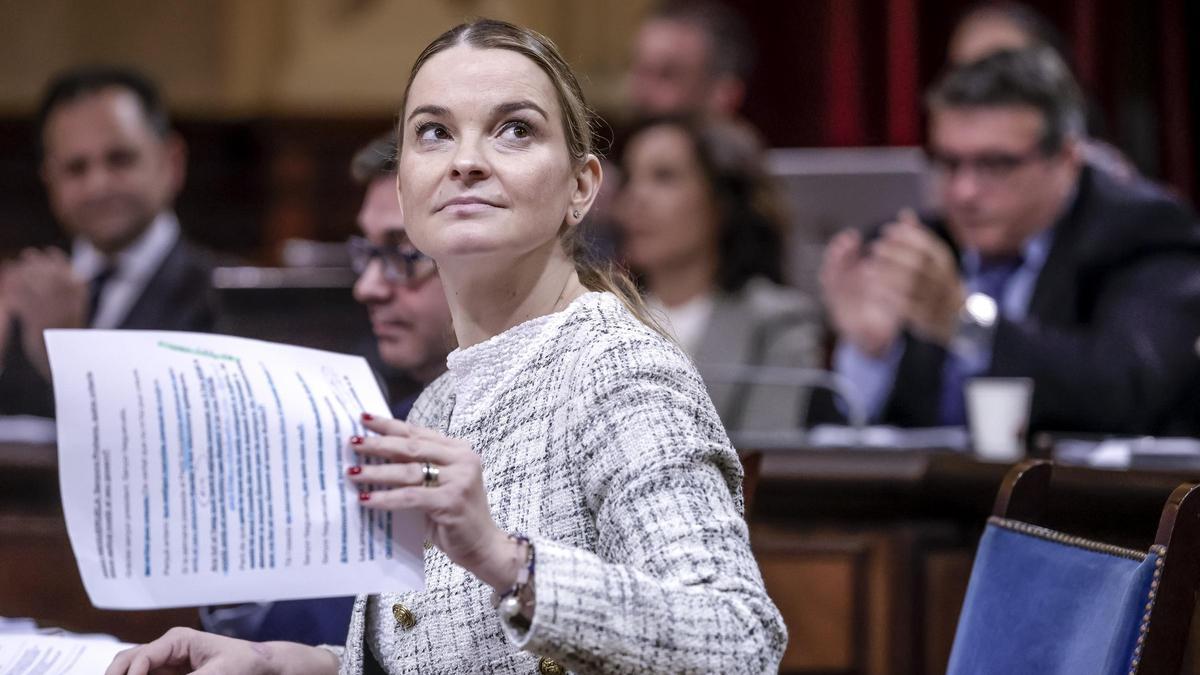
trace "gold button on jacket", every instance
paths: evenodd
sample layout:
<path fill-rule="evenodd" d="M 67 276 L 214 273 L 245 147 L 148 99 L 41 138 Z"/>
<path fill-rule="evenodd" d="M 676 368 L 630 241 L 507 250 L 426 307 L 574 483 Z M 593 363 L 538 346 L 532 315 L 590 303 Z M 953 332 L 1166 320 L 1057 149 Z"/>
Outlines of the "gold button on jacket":
<path fill-rule="evenodd" d="M 405 630 L 409 630 L 415 626 L 416 622 L 415 615 L 407 607 L 399 603 L 392 605 L 392 612 L 395 619 L 400 626 Z"/>
<path fill-rule="evenodd" d="M 566 671 L 562 666 L 552 659 L 542 657 L 538 663 L 538 671 L 540 675 L 565 675 Z"/>

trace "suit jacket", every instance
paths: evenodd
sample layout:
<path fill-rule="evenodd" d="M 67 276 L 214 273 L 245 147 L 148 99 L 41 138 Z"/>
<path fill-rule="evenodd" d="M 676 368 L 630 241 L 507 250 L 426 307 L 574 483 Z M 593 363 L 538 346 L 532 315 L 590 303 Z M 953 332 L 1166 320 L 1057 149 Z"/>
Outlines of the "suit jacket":
<path fill-rule="evenodd" d="M 181 238 L 174 245 L 118 328 L 193 331 L 210 331 L 214 325 L 215 307 L 211 284 L 212 263 L 206 254 Z M 9 337 L 0 371 L 0 414 L 27 414 L 54 417 L 54 404 L 52 388 L 27 360 L 21 347 L 20 325 L 15 323 Z"/>
<path fill-rule="evenodd" d="M 765 590 L 751 550 L 742 507 L 742 469 L 691 361 L 672 343 L 637 320 L 611 293 L 589 293 L 574 301 L 566 310 L 530 321 L 448 356 L 449 371 L 424 390 L 409 419 L 467 442 L 478 452 L 492 518 L 501 528 L 529 535 L 535 549 L 533 623 L 524 629 L 502 619 L 490 603 L 491 589 L 435 548 L 424 551 L 425 590 L 358 598 L 344 649 L 340 649 L 343 675 L 365 673 L 553 673 L 551 659 L 567 671 L 594 673 L 777 673 L 786 641 L 786 628 Z"/>
<path fill-rule="evenodd" d="M 748 382 L 726 382 L 706 372 L 706 368 L 715 365 L 738 365 L 817 368 L 821 366 L 821 322 L 817 306 L 799 291 L 777 285 L 763 278 L 749 280 L 737 293 L 723 293 L 717 296 L 710 319 L 694 358 L 723 423 L 730 432 L 798 429 L 803 426 L 808 398 L 807 390 L 800 387 L 763 386 Z"/>
<path fill-rule="evenodd" d="M 1035 285 L 1025 320 L 999 320 L 988 376 L 1030 376 L 1035 383 L 1029 430 L 1133 434 L 1200 435 L 1200 226 L 1185 206 L 1145 180 L 1121 181 L 1102 171 L 1084 168 L 1073 203 L 1055 227 L 1053 244 Z M 906 336 L 906 349 L 884 412 L 884 422 L 906 426 L 937 425 L 942 365 L 946 355 L 942 348 Z M 926 223 L 950 242 L 943 220 L 935 219 Z"/>

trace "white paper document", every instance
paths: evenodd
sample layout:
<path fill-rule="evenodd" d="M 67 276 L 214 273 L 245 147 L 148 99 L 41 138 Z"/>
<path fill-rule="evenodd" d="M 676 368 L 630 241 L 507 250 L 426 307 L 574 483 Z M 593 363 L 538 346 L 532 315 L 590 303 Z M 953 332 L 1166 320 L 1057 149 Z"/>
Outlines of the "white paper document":
<path fill-rule="evenodd" d="M 0 635 L 0 675 L 93 675 L 104 672 L 117 654 L 132 645 L 113 641 L 67 637 L 24 634 L 18 635 Z"/>
<path fill-rule="evenodd" d="M 68 532 L 86 590 L 97 608 L 140 609 L 405 591 L 424 588 L 423 553 L 424 516 L 416 512 L 378 512 L 362 509 L 344 471 L 357 461 L 348 444 L 349 436 L 363 433 L 360 412 L 386 413 L 387 405 L 364 358 L 234 337 L 191 333 L 92 329 L 46 331 L 56 402 L 61 491 Z"/>

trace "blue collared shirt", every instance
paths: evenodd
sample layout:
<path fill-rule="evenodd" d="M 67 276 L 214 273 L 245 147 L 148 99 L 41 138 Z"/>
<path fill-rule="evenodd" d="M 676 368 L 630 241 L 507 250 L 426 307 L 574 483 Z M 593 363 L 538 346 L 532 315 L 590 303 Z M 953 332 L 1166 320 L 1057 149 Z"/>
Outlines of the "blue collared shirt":
<path fill-rule="evenodd" d="M 834 354 L 834 369 L 854 383 L 871 420 L 878 421 L 893 385 L 899 365 L 904 353 L 904 341 L 898 338 L 885 354 L 879 357 L 872 357 L 850 343 L 840 342 Z M 1000 316 L 1009 321 L 1021 321 L 1026 316 L 1036 283 L 1053 242 L 1054 228 L 1048 228 L 1026 242 L 1022 250 L 1022 263 L 1006 284 L 1003 297 L 996 299 Z M 963 280 L 969 293 L 978 291 L 981 257 L 977 251 L 967 250 L 960 257 Z M 973 373 L 984 373 L 990 365 L 992 351 L 988 348 L 975 352 L 968 369 Z"/>

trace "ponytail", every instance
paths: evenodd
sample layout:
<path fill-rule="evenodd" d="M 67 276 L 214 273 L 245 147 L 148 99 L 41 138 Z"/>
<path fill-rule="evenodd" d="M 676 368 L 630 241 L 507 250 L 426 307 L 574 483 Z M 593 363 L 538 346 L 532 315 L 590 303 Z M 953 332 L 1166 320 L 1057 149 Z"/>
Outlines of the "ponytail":
<path fill-rule="evenodd" d="M 674 341 L 670 334 L 654 316 L 645 301 L 641 291 L 629 273 L 621 266 L 610 261 L 598 261 L 588 254 L 587 247 L 580 240 L 579 225 L 565 232 L 560 239 L 568 256 L 573 260 L 576 271 L 582 285 L 590 291 L 612 293 L 628 311 L 644 324 L 665 337 Z"/>

